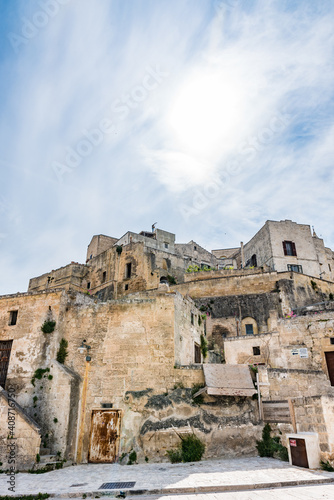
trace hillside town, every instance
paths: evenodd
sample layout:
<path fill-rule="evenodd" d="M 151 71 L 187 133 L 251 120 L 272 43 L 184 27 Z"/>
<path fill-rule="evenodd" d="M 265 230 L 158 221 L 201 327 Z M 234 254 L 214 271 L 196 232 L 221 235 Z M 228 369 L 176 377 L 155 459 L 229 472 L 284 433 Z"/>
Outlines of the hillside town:
<path fill-rule="evenodd" d="M 12 408 L 16 415 L 17 469 L 24 471 L 47 464 L 119 463 L 134 452 L 139 463 L 168 461 L 168 451 L 177 447 L 181 436 L 195 434 L 205 445 L 205 458 L 257 456 L 256 442 L 260 439 L 265 423 L 269 423 L 288 450 L 290 463 L 316 469 L 321 461 L 334 462 L 334 254 L 308 225 L 285 220 L 266 222 L 250 241 L 233 248 L 207 250 L 194 241 L 176 244 L 174 234 L 152 226 L 151 231 L 127 232 L 121 238 L 95 234 L 89 244 L 85 263 L 73 262 L 30 279 L 27 292 L 0 296 L 0 461 L 7 470 L 8 411 Z"/>

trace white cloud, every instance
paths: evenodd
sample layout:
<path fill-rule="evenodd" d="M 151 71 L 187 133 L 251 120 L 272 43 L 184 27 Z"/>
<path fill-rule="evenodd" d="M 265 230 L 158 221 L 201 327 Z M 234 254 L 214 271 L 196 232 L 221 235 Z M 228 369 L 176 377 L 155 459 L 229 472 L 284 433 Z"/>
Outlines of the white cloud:
<path fill-rule="evenodd" d="M 318 225 L 328 244 L 334 245 L 330 230 L 333 207 L 331 190 L 333 147 L 332 111 L 334 70 L 332 61 L 334 8 L 331 2 L 306 2 L 294 4 L 276 1 L 230 2 L 227 10 L 213 9 L 214 3 L 197 1 L 119 2 L 80 0 L 80 4 L 71 0 L 16 54 L 9 45 L 1 63 L 7 74 L 0 123 L 1 150 L 0 158 L 4 173 L 0 194 L 6 201 L 8 210 L 0 212 L 1 278 L 0 293 L 25 289 L 28 275 L 44 272 L 73 260 L 82 260 L 91 235 L 100 232 L 119 236 L 129 229 L 139 231 L 157 220 L 159 226 L 176 232 L 179 240 L 195 239 L 206 247 L 233 246 L 250 237 L 266 219 L 289 219 Z M 65 164 L 67 155 L 85 138 L 84 130 L 96 129 L 104 119 L 112 120 L 115 129 L 64 175 L 60 184 L 52 167 L 54 161 Z M 13 31 L 22 29 L 21 17 L 33 19 L 35 11 L 31 3 L 22 2 Z M 149 67 L 166 74 L 149 90 L 143 86 Z M 183 205 L 193 208 L 197 198 L 196 212 L 186 221 L 182 216 Z M 209 188 L 218 182 L 216 194 Z"/>

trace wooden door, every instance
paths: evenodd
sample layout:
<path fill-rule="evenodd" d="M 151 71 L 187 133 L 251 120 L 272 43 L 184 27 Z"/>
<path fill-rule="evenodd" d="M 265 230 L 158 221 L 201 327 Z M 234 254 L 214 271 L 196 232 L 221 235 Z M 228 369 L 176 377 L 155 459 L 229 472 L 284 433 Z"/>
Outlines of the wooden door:
<path fill-rule="evenodd" d="M 9 363 L 10 356 L 12 345 L 13 340 L 9 340 L 5 341 L 0 341 L 0 386 L 5 387 Z"/>
<path fill-rule="evenodd" d="M 326 361 L 330 380 L 332 386 L 334 386 L 334 351 L 330 352 L 325 352 Z"/>
<path fill-rule="evenodd" d="M 289 442 L 291 453 L 292 464 L 300 467 L 309 468 L 306 449 L 305 440 L 301 439 L 289 438 Z"/>
<path fill-rule="evenodd" d="M 102 409 L 92 411 L 89 452 L 88 459 L 89 463 L 114 463 L 118 454 L 120 432 L 121 413 L 120 410 Z"/>

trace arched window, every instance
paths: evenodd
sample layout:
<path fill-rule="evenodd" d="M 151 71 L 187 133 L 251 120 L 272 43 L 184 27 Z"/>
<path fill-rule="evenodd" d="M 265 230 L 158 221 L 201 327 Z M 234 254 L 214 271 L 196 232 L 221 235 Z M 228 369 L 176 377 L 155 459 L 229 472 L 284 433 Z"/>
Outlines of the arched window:
<path fill-rule="evenodd" d="M 255 319 L 251 317 L 247 317 L 243 319 L 241 325 L 241 331 L 242 335 L 253 335 L 258 333 L 258 328 L 257 323 Z"/>

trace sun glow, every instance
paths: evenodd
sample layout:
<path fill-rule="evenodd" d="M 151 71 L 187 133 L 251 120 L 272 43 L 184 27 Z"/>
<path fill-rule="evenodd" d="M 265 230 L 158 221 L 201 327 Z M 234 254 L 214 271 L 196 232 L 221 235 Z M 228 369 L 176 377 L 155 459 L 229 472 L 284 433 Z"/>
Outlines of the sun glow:
<path fill-rule="evenodd" d="M 209 158 L 229 149 L 235 144 L 236 130 L 241 123 L 244 104 L 243 93 L 240 82 L 230 77 L 227 71 L 209 72 L 204 69 L 194 73 L 183 85 L 172 104 L 169 116 L 169 125 L 182 150 Z"/>

